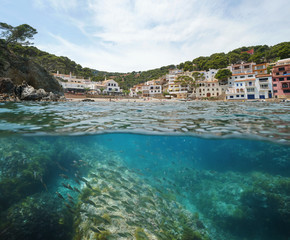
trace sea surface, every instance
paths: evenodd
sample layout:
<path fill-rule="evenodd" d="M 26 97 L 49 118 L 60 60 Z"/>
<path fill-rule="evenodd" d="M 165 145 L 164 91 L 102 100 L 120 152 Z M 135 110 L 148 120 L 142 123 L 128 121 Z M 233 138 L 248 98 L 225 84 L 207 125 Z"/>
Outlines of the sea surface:
<path fill-rule="evenodd" d="M 290 235 L 290 103 L 249 102 L 245 103 L 211 102 L 140 103 L 126 102 L 76 102 L 54 103 L 23 102 L 19 103 L 0 103 L 0 240 L 28 239 L 97 240 L 113 239 L 162 240 L 274 240 L 290 240 Z"/>

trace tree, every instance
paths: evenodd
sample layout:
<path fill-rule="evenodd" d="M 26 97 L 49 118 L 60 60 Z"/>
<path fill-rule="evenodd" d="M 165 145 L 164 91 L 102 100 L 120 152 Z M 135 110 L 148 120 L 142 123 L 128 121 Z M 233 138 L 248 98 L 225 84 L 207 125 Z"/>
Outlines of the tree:
<path fill-rule="evenodd" d="M 194 88 L 195 89 L 197 88 L 196 79 L 194 77 L 188 76 L 179 76 L 175 82 L 179 84 L 183 87 L 184 87 L 188 86 L 189 92 L 192 92 Z"/>
<path fill-rule="evenodd" d="M 105 88 L 101 87 L 100 90 L 100 92 L 102 95 Z"/>
<path fill-rule="evenodd" d="M 0 28 L 2 31 L 0 36 L 4 38 L 6 42 L 6 45 L 11 44 L 15 44 L 17 43 L 23 45 L 30 45 L 33 44 L 26 39 L 28 39 L 32 40 L 34 35 L 37 34 L 37 30 L 27 24 L 23 24 L 16 27 L 14 27 L 8 24 L 1 22 L 0 23 Z"/>
<path fill-rule="evenodd" d="M 246 52 L 242 52 L 240 55 L 241 60 L 246 61 L 244 62 L 248 62 L 248 61 L 251 56 L 250 54 Z"/>
<path fill-rule="evenodd" d="M 232 76 L 232 72 L 228 69 L 222 69 L 218 70 L 218 71 L 215 76 L 216 80 L 217 78 L 221 84 L 226 84 L 228 80 L 228 78 Z"/>
<path fill-rule="evenodd" d="M 128 90 L 123 90 L 123 94 L 125 95 L 129 95 L 130 91 Z"/>
<path fill-rule="evenodd" d="M 240 62 L 241 61 L 240 54 L 233 52 L 231 52 L 227 54 L 228 56 L 228 60 L 230 64 L 235 64 Z"/>

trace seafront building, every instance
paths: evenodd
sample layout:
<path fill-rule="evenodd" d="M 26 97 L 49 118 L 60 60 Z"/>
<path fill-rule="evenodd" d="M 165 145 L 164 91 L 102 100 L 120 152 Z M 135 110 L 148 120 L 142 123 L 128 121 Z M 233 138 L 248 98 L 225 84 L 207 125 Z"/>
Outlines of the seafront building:
<path fill-rule="evenodd" d="M 273 86 L 274 97 L 277 98 L 290 98 L 290 58 L 287 59 L 279 60 L 273 68 L 272 70 Z"/>
<path fill-rule="evenodd" d="M 122 93 L 122 88 L 121 90 L 117 82 L 112 79 L 107 80 L 100 82 L 94 82 L 89 79 L 79 78 L 78 78 L 70 73 L 69 75 L 61 74 L 60 75 L 58 71 L 57 73 L 53 73 L 53 75 L 59 82 L 63 88 L 65 92 L 72 93 L 82 93 L 99 94 L 118 95 Z"/>
<path fill-rule="evenodd" d="M 199 81 L 197 84 L 197 86 L 194 91 L 195 97 L 200 99 L 205 98 L 213 97 L 218 98 L 222 98 L 225 94 L 227 87 L 227 85 L 222 85 L 218 80 L 214 78 L 215 79 L 209 80 Z"/>
<path fill-rule="evenodd" d="M 229 79 L 228 89 L 226 91 L 226 99 L 229 100 L 237 100 L 254 99 L 258 98 L 258 87 L 256 79 L 254 73 L 237 73 L 232 75 Z"/>
<path fill-rule="evenodd" d="M 229 85 L 226 91 L 226 100 L 246 100 L 263 99 L 272 98 L 273 94 L 272 85 L 272 78 L 271 74 L 268 74 L 267 71 L 268 64 L 266 63 L 259 64 L 251 63 L 243 63 L 239 64 L 232 64 L 229 68 L 232 72 L 232 77 L 229 78 Z"/>
<path fill-rule="evenodd" d="M 89 87 L 90 89 L 92 82 L 89 80 L 91 79 L 77 78 L 76 76 L 72 76 L 71 72 L 69 75 L 63 74 L 59 74 L 59 72 L 55 73 L 53 73 L 53 75 L 59 82 L 65 91 L 66 92 L 80 93 L 84 93 Z M 90 84 L 90 87 L 89 86 Z"/>

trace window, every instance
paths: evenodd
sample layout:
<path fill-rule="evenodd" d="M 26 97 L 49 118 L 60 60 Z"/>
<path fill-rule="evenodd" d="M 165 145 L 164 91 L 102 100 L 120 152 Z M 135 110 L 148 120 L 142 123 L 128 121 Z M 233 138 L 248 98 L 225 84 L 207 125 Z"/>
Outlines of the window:
<path fill-rule="evenodd" d="M 250 65 L 248 65 L 244 66 L 245 70 L 247 68 L 250 68 Z"/>
<path fill-rule="evenodd" d="M 233 98 L 233 96 L 230 96 L 230 98 Z"/>
<path fill-rule="evenodd" d="M 276 82 L 276 79 L 273 79 L 273 82 Z"/>
<path fill-rule="evenodd" d="M 273 84 L 274 87 L 277 87 L 277 84 Z"/>
<path fill-rule="evenodd" d="M 240 78 L 245 78 L 245 76 L 240 76 Z"/>
<path fill-rule="evenodd" d="M 277 90 L 274 90 L 274 93 L 277 93 Z"/>
<path fill-rule="evenodd" d="M 253 75 L 248 75 L 248 77 L 253 77 Z"/>
<path fill-rule="evenodd" d="M 239 85 L 237 82 L 236 86 L 238 87 Z"/>
<path fill-rule="evenodd" d="M 239 95 L 235 96 L 238 97 L 239 97 Z"/>
<path fill-rule="evenodd" d="M 244 95 L 241 95 L 241 97 L 244 97 Z"/>
<path fill-rule="evenodd" d="M 283 90 L 284 93 L 290 93 L 290 90 L 288 88 L 287 90 Z"/>
<path fill-rule="evenodd" d="M 240 82 L 240 86 L 243 86 L 242 82 L 241 84 Z"/>
<path fill-rule="evenodd" d="M 284 78 L 279 78 L 279 81 L 284 81 Z"/>
<path fill-rule="evenodd" d="M 235 77 L 236 80 L 238 77 Z"/>
<path fill-rule="evenodd" d="M 282 88 L 288 88 L 288 84 L 287 83 L 283 83 L 282 86 Z"/>
<path fill-rule="evenodd" d="M 281 75 L 278 73 L 276 73 L 276 75 Z"/>
<path fill-rule="evenodd" d="M 285 71 L 285 69 L 286 68 L 282 67 L 277 70 L 281 71 Z"/>
<path fill-rule="evenodd" d="M 249 82 L 249 86 L 252 86 L 252 82 Z"/>
<path fill-rule="evenodd" d="M 287 77 L 287 80 L 290 80 L 290 77 Z"/>

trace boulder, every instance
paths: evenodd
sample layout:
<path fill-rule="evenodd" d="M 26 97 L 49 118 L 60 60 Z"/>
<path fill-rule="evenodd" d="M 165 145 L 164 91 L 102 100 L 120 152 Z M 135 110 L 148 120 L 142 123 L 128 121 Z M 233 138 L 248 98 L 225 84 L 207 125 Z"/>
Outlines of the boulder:
<path fill-rule="evenodd" d="M 13 94 L 14 92 L 15 86 L 13 82 L 12 82 L 10 78 L 0 78 L 0 93 Z"/>

